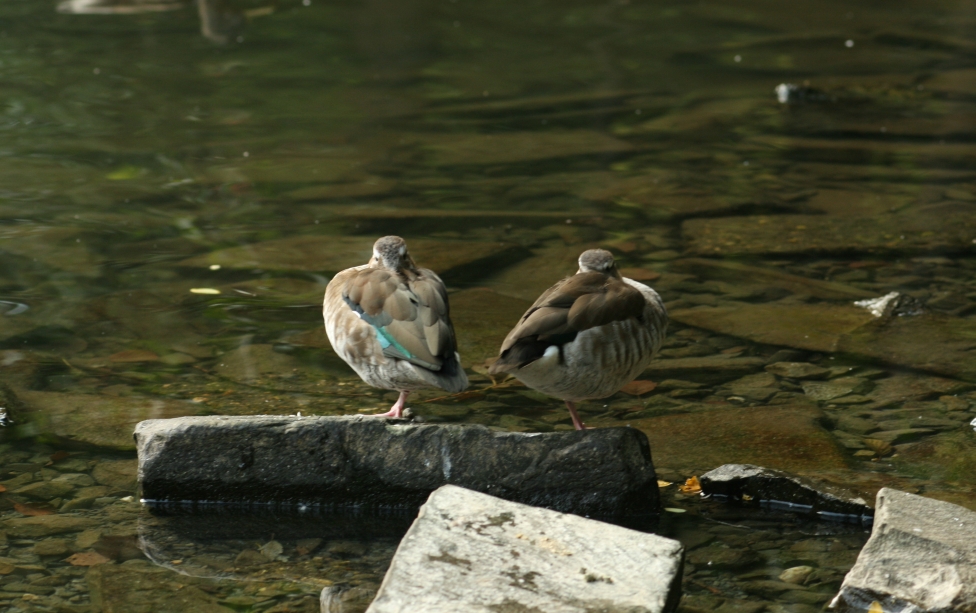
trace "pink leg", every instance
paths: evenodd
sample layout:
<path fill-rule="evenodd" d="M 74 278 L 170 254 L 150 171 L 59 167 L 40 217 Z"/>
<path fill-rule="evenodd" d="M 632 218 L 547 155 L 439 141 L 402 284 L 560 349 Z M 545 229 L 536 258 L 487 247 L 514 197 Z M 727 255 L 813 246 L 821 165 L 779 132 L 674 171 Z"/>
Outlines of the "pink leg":
<path fill-rule="evenodd" d="M 402 418 L 406 401 L 409 391 L 401 391 L 398 400 L 396 401 L 388 412 L 380 414 L 374 414 L 370 416 L 384 417 Z"/>
<path fill-rule="evenodd" d="M 578 415 L 574 403 L 567 401 L 565 403 L 570 412 L 573 423 L 576 430 L 586 430 L 585 426 Z"/>

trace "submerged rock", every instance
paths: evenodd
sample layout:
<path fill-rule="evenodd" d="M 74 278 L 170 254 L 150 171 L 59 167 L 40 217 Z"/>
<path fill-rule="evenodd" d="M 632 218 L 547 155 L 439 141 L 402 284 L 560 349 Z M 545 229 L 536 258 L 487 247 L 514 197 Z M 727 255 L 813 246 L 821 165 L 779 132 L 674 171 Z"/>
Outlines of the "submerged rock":
<path fill-rule="evenodd" d="M 727 464 L 702 475 L 699 479 L 704 494 L 724 496 L 736 500 L 747 500 L 777 509 L 814 513 L 825 519 L 837 520 L 858 519 L 871 515 L 872 511 L 864 500 L 852 494 L 824 484 L 816 484 L 784 472 L 746 464 Z"/>
<path fill-rule="evenodd" d="M 764 215 L 686 220 L 681 227 L 690 254 L 725 257 L 750 254 L 840 254 L 852 252 L 886 253 L 893 252 L 919 253 L 940 250 L 964 250 L 969 248 L 976 231 L 976 219 L 969 205 L 952 205 L 943 203 L 882 215 L 843 218 L 823 215 Z"/>
<path fill-rule="evenodd" d="M 192 403 L 167 398 L 137 397 L 123 397 L 100 395 L 34 391 L 22 391 L 19 396 L 30 411 L 24 417 L 31 420 L 39 433 L 47 434 L 73 442 L 113 449 L 130 451 L 134 449 L 131 433 L 134 426 L 142 420 L 174 417 L 196 413 L 201 409 Z"/>
<path fill-rule="evenodd" d="M 827 377 L 830 371 L 828 369 L 805 362 L 776 362 L 765 367 L 766 371 L 778 376 L 783 377 L 797 379 L 823 379 Z"/>
<path fill-rule="evenodd" d="M 431 163 L 437 166 L 454 165 L 512 164 L 562 158 L 569 156 L 602 155 L 631 151 L 634 147 L 626 142 L 594 130 L 564 130 L 558 131 L 505 132 L 492 134 L 431 134 L 417 135 L 417 141 L 429 154 Z"/>
<path fill-rule="evenodd" d="M 930 313 L 913 316 L 884 315 L 878 318 L 868 310 L 854 305 L 804 304 L 774 302 L 759 304 L 743 303 L 735 306 L 705 307 L 672 310 L 668 313 L 672 320 L 718 333 L 750 340 L 758 343 L 786 346 L 813 351 L 846 353 L 899 366 L 903 366 L 976 382 L 976 362 L 972 358 L 976 345 L 976 323 L 967 318 Z"/>
<path fill-rule="evenodd" d="M 829 606 L 839 613 L 874 611 L 893 611 L 916 613 L 976 610 L 976 513 L 956 505 L 883 487 L 877 495 L 875 520 L 870 539 L 861 551 L 855 565 L 845 578 L 839 592 Z"/>
<path fill-rule="evenodd" d="M 398 548 L 378 594 L 366 613 L 451 613 L 462 611 L 474 613 L 545 611 L 549 613 L 581 613 L 597 611 L 624 611 L 654 613 L 674 611 L 680 598 L 682 547 L 677 541 L 574 516 L 518 504 L 457 487 L 443 486 L 431 495 Z"/>
<path fill-rule="evenodd" d="M 754 357 L 732 357 L 725 355 L 718 356 L 694 357 L 667 359 L 659 359 L 652 361 L 642 375 L 653 380 L 678 379 L 691 379 L 705 383 L 718 383 L 736 379 L 748 374 L 762 370 L 765 362 L 762 358 Z"/>
<path fill-rule="evenodd" d="M 844 305 L 775 303 L 743 304 L 732 307 L 680 309 L 669 312 L 670 318 L 681 323 L 765 344 L 788 346 L 813 351 L 834 352 L 842 336 L 875 319 L 866 310 Z"/>
<path fill-rule="evenodd" d="M 166 569 L 143 562 L 135 563 L 130 562 L 122 565 L 106 564 L 92 566 L 86 578 L 90 591 L 93 609 L 107 613 L 149 613 L 153 611 L 191 611 L 201 613 L 228 613 L 234 609 L 218 605 L 219 597 L 200 589 L 200 585 L 210 587 L 206 581 L 170 572 Z"/>
<path fill-rule="evenodd" d="M 646 437 L 634 428 L 610 428 L 578 432 L 538 433 L 496 432 L 481 426 L 421 425 L 368 417 L 253 417 L 194 417 L 140 422 L 135 432 L 139 456 L 139 475 L 144 499 L 162 502 L 205 501 L 241 504 L 272 503 L 288 509 L 312 505 L 416 508 L 435 488 L 451 483 L 521 502 L 581 514 L 619 516 L 657 512 L 659 495 Z"/>
<path fill-rule="evenodd" d="M 837 443 L 833 436 L 822 427 L 823 413 L 815 407 L 796 405 L 738 407 L 727 404 L 687 404 L 676 413 L 631 421 L 630 425 L 643 431 L 651 442 L 657 464 L 695 474 L 713 467 L 732 462 L 771 465 L 787 470 L 804 471 L 818 471 L 847 468 L 846 454 Z"/>
<path fill-rule="evenodd" d="M 967 318 L 946 316 L 940 314 L 929 313 L 913 317 L 882 317 L 845 335 L 838 344 L 837 350 L 893 364 L 901 365 L 969 381 L 976 381 L 976 362 L 973 358 L 976 347 L 976 322 Z"/>
<path fill-rule="evenodd" d="M 508 330 L 517 322 L 532 303 L 526 300 L 505 296 L 484 288 L 471 288 L 452 293 L 450 297 L 451 307 L 451 315 L 457 334 L 458 349 L 464 366 L 481 363 L 486 359 L 496 356 Z"/>
<path fill-rule="evenodd" d="M 692 272 L 706 278 L 734 282 L 740 285 L 745 284 L 761 283 L 767 286 L 780 288 L 795 293 L 805 294 L 826 300 L 841 300 L 873 297 L 872 293 L 866 290 L 836 282 L 820 280 L 792 274 L 776 269 L 746 264 L 742 262 L 701 258 L 686 258 L 672 262 L 671 269 Z"/>

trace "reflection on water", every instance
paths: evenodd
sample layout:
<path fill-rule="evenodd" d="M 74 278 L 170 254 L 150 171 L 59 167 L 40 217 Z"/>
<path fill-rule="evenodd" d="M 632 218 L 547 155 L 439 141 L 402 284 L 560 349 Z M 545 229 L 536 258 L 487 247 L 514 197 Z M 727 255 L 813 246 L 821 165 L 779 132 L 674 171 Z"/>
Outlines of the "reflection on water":
<path fill-rule="evenodd" d="M 611 249 L 627 275 L 654 286 L 666 300 L 674 324 L 663 351 L 632 390 L 579 408 L 590 426 L 635 426 L 647 433 L 663 480 L 678 482 L 727 462 L 747 462 L 824 478 L 870 498 L 882 484 L 976 507 L 972 421 L 976 398 L 976 177 L 972 131 L 976 98 L 971 11 L 951 1 L 874 7 L 835 2 L 809 7 L 638 2 L 507 4 L 207 0 L 196 4 L 87 2 L 10 4 L 0 8 L 0 394 L 0 406 L 11 421 L 0 444 L 0 607 L 12 610 L 172 610 L 314 611 L 326 578 L 353 611 L 370 597 L 395 546 L 395 537 L 259 534 L 167 535 L 164 568 L 146 563 L 138 546 L 148 518 L 136 503 L 132 426 L 144 418 L 199 414 L 344 414 L 375 411 L 395 396 L 366 386 L 331 352 L 321 326 L 320 298 L 332 273 L 365 260 L 375 237 L 395 232 L 449 284 L 459 347 L 473 386 L 461 396 L 419 392 L 412 408 L 419 419 L 531 432 L 572 428 L 559 404 L 511 381 L 489 380 L 483 367 L 519 314 L 591 245 Z M 865 534 L 726 508 L 668 492 L 685 514 L 666 514 L 659 530 L 680 537 L 688 549 L 687 610 L 813 611 L 825 601 L 853 560 Z M 893 293 L 912 308 L 873 313 L 854 304 Z M 195 556 L 213 562 L 222 574 L 180 575 Z"/>

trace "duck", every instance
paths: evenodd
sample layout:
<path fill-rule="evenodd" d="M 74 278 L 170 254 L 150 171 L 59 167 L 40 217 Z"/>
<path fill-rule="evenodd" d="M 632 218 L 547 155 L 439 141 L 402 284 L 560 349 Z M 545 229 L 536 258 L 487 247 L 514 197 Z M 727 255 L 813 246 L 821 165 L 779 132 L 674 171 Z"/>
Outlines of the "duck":
<path fill-rule="evenodd" d="M 603 249 L 589 249 L 579 256 L 577 273 L 559 281 L 541 294 L 504 339 L 497 360 L 488 368 L 489 375 L 510 374 L 530 388 L 564 401 L 576 430 L 586 429 L 577 412 L 577 403 L 611 396 L 641 373 L 659 350 L 667 331 L 668 317 L 663 301 L 655 290 L 620 274 L 612 253 Z"/>
<path fill-rule="evenodd" d="M 399 397 L 388 412 L 376 415 L 380 417 L 402 418 L 409 392 L 425 388 L 439 388 L 451 393 L 463 391 L 468 385 L 468 378 L 461 365 L 454 329 L 450 317 L 448 295 L 443 281 L 431 270 L 418 267 L 410 255 L 405 240 L 398 236 L 385 236 L 375 241 L 371 258 L 368 263 L 341 271 L 328 283 L 323 300 L 323 316 L 326 333 L 335 352 L 370 386 L 399 392 Z"/>

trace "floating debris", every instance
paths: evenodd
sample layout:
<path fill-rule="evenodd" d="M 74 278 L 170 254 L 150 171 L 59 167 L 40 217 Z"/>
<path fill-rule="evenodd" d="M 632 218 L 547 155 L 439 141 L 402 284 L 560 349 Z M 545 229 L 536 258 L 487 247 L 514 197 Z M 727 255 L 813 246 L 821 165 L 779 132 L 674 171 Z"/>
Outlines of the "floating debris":
<path fill-rule="evenodd" d="M 877 317 L 897 315 L 898 316 L 912 316 L 921 314 L 924 310 L 922 304 L 915 298 L 894 291 L 878 298 L 855 301 L 853 305 L 866 309 L 873 315 Z"/>
<path fill-rule="evenodd" d="M 213 288 L 191 288 L 190 292 L 194 294 L 211 295 L 218 295 L 222 292 L 220 290 Z"/>

